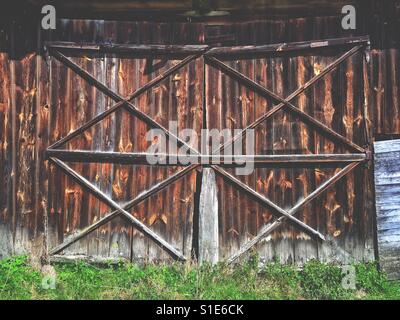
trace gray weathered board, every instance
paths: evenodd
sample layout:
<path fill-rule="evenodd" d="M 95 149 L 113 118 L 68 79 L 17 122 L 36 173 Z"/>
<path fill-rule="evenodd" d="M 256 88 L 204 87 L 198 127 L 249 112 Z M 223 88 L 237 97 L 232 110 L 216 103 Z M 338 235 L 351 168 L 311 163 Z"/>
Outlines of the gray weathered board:
<path fill-rule="evenodd" d="M 390 279 L 400 279 L 400 140 L 391 140 L 389 141 L 381 141 L 375 143 L 375 175 L 376 197 L 377 220 L 378 238 L 378 248 L 381 267 L 387 272 Z"/>

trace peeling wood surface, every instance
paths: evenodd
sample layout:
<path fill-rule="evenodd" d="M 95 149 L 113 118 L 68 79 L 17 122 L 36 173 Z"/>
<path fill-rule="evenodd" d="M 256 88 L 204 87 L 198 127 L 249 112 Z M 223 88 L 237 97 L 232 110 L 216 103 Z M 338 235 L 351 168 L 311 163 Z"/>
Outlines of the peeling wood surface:
<path fill-rule="evenodd" d="M 110 208 L 92 196 L 48 163 L 43 152 L 50 145 L 102 111 L 111 107 L 115 103 L 57 61 L 30 54 L 21 60 L 10 61 L 6 53 L 0 54 L 0 257 L 33 250 L 45 229 L 43 216 L 48 215 L 48 239 L 50 249 L 110 213 Z M 354 172 L 304 208 L 296 217 L 322 233 L 332 237 L 337 249 L 318 244 L 305 234 L 287 224 L 282 225 L 258 244 L 257 248 L 262 259 L 301 264 L 310 259 L 347 262 L 347 255 L 336 253 L 342 250 L 357 260 L 373 260 L 373 220 L 372 171 L 360 165 Z M 246 88 L 210 65 L 205 66 L 200 57 L 134 100 L 138 108 L 166 127 L 169 120 L 178 120 L 178 128 L 195 128 L 198 132 L 203 126 L 203 97 L 207 112 L 206 121 L 209 128 L 243 128 L 274 107 L 277 103 Z M 335 32 L 338 18 L 311 18 L 207 25 L 199 23 L 106 22 L 102 21 L 61 20 L 52 36 L 53 41 L 100 43 L 112 42 L 142 45 L 157 44 L 204 44 L 207 37 L 234 33 L 233 45 L 288 42 L 349 36 Z M 292 101 L 294 105 L 352 141 L 363 146 L 362 109 L 364 105 L 363 55 L 357 54 Z M 192 248 L 192 231 L 196 174 L 192 173 L 128 211 L 190 258 Z M 285 97 L 319 72 L 342 52 L 321 53 L 316 49 L 314 55 L 309 55 L 231 59 L 224 62 L 271 91 Z M 270 212 L 218 177 L 219 257 L 226 258 L 258 234 L 261 228 L 276 219 Z M 372 133 L 400 133 L 398 90 L 399 80 L 398 49 L 372 50 L 368 72 L 371 88 L 369 111 Z M 256 129 L 256 152 L 261 155 L 346 153 L 346 152 L 293 116 L 281 111 Z M 158 260 L 169 259 L 167 255 L 124 220 L 118 217 L 67 249 L 65 253 L 139 260 Z M 183 168 L 133 166 L 109 163 L 67 163 L 117 202 L 124 203 Z M 237 176 L 241 181 L 287 210 L 308 195 L 338 170 L 321 168 L 256 168 L 255 173 L 247 177 Z M 88 54 L 72 60 L 120 95 L 126 96 L 176 63 L 173 59 L 132 59 Z M 149 146 L 143 137 L 148 128 L 143 122 L 121 109 L 70 142 L 67 148 L 87 151 L 142 152 Z"/>
<path fill-rule="evenodd" d="M 376 198 L 378 243 L 379 261 L 381 266 L 387 273 L 390 279 L 400 279 L 400 185 L 400 170 L 399 166 L 400 160 L 400 140 L 392 140 L 390 141 L 382 141 L 374 143 L 375 153 L 374 165 L 375 167 L 375 182 Z"/>

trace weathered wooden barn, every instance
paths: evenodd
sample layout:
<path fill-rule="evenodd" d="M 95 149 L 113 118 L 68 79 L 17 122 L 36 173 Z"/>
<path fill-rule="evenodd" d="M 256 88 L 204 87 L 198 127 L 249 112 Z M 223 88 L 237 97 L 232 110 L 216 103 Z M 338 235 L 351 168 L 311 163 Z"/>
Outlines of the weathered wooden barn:
<path fill-rule="evenodd" d="M 34 256 L 55 259 L 82 257 L 103 259 L 120 258 L 136 261 L 199 260 L 233 262 L 251 252 L 258 252 L 261 260 L 301 264 L 310 259 L 343 263 L 378 259 L 392 278 L 400 276 L 400 228 L 398 172 L 376 192 L 374 180 L 374 141 L 395 139 L 400 136 L 400 115 L 399 92 L 400 0 L 324 1 L 320 0 L 188 1 L 80 0 L 66 1 L 16 0 L 0 10 L 0 258 L 25 252 Z M 243 176 L 235 174 L 236 163 L 148 165 L 144 154 L 152 142 L 146 140 L 146 132 L 153 127 L 165 132 L 169 139 L 176 138 L 169 128 L 169 121 L 177 121 L 179 129 L 243 129 L 229 141 L 222 141 L 218 152 L 251 129 L 255 130 L 254 173 Z M 55 5 L 57 19 L 56 30 L 43 30 L 41 8 L 48 3 Z M 356 30 L 342 29 L 342 7 L 349 4 L 356 8 Z M 374 198 L 388 196 L 393 200 L 393 209 L 377 206 Z M 400 148 L 394 143 L 388 154 L 380 154 L 380 163 Z M 188 145 L 203 158 L 198 145 Z M 178 138 L 178 143 L 187 146 L 188 142 Z M 395 167 L 399 153 L 390 164 Z"/>

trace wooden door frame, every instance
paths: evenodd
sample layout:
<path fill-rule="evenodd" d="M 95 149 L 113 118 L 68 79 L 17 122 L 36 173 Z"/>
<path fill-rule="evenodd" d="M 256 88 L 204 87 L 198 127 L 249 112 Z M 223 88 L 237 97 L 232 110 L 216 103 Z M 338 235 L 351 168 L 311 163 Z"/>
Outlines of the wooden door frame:
<path fill-rule="evenodd" d="M 204 45 L 140 45 L 118 44 L 84 44 L 64 42 L 46 42 L 45 52 L 59 61 L 115 102 L 113 106 L 97 115 L 47 148 L 46 155 L 50 162 L 74 180 L 98 199 L 114 210 L 68 239 L 50 250 L 49 255 L 57 254 L 119 215 L 123 216 L 138 230 L 177 260 L 185 261 L 186 257 L 178 250 L 127 211 L 196 169 L 208 166 L 227 181 L 262 205 L 269 208 L 277 217 L 274 222 L 263 227 L 253 239 L 243 245 L 240 249 L 227 259 L 228 263 L 232 263 L 279 226 L 286 220 L 318 241 L 326 240 L 325 236 L 305 223 L 297 219 L 294 215 L 315 198 L 359 165 L 371 159 L 371 155 L 368 137 L 369 126 L 366 118 L 365 107 L 363 117 L 366 134 L 366 144 L 362 147 L 349 140 L 293 105 L 291 101 L 326 75 L 351 56 L 363 50 L 364 59 L 363 68 L 365 76 L 369 54 L 369 37 L 360 37 L 255 46 L 211 47 Z M 170 157 L 176 159 L 177 155 L 167 154 L 166 165 L 185 166 L 185 168 L 153 186 L 143 193 L 121 206 L 62 161 L 93 162 L 104 162 L 146 165 L 146 153 L 125 153 L 93 151 L 78 151 L 61 149 L 67 142 L 76 137 L 120 108 L 125 108 L 129 113 L 143 121 L 152 128 L 160 129 L 165 134 L 190 150 L 197 158 L 210 157 L 221 152 L 230 144 L 245 136 L 248 131 L 255 128 L 281 110 L 294 114 L 323 135 L 342 145 L 353 153 L 347 154 L 299 155 L 250 155 L 246 159 L 262 166 L 279 165 L 284 166 L 295 166 L 301 164 L 314 165 L 322 163 L 347 165 L 288 211 L 284 210 L 267 198 L 242 182 L 224 169 L 225 157 L 232 158 L 224 155 L 219 165 L 205 165 L 198 162 L 171 164 Z M 278 104 L 245 128 L 231 139 L 212 151 L 211 156 L 203 155 L 139 109 L 131 101 L 141 94 L 152 88 L 178 70 L 197 58 L 203 58 L 204 64 L 217 68 L 225 74 L 266 98 L 271 98 Z M 264 54 L 272 55 L 313 50 L 330 47 L 351 48 L 306 83 L 285 98 L 279 96 L 221 61 L 220 57 L 248 57 Z M 69 58 L 68 54 L 80 55 L 84 53 L 129 55 L 133 58 L 140 56 L 181 56 L 181 61 L 126 97 L 121 96 L 99 81 Z"/>

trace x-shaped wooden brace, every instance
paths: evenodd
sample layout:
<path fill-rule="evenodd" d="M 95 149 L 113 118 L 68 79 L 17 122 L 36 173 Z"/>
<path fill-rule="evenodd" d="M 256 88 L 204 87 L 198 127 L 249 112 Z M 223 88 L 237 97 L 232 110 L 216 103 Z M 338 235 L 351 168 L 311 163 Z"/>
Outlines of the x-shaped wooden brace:
<path fill-rule="evenodd" d="M 353 55 L 361 49 L 364 45 L 359 45 L 354 47 L 345 53 L 300 87 L 284 99 L 251 79 L 212 56 L 210 52 L 205 54 L 205 58 L 206 62 L 218 68 L 218 69 L 242 83 L 252 90 L 259 93 L 266 98 L 270 98 L 280 103 L 249 125 L 234 137 L 212 152 L 213 154 L 219 153 L 232 143 L 245 136 L 248 130 L 255 128 L 282 109 L 284 108 L 300 117 L 305 122 L 309 124 L 334 141 L 342 143 L 350 150 L 358 152 L 367 153 L 366 149 L 362 148 L 296 107 L 290 101 L 292 100 L 333 70 L 341 63 Z M 282 224 L 287 217 L 285 213 L 291 217 L 311 201 L 344 176 L 358 166 L 360 162 L 353 162 L 346 166 L 321 185 L 314 191 L 288 211 L 284 210 L 221 168 L 213 166 L 215 171 L 234 185 L 239 189 L 245 192 L 263 204 L 282 214 L 282 216 L 269 225 L 264 226 L 254 238 L 245 244 L 235 253 L 227 259 L 227 263 L 231 263 L 253 247 L 262 239 Z M 324 241 L 326 237 L 314 230 L 313 235 Z"/>
<path fill-rule="evenodd" d="M 49 47 L 52 56 L 74 71 L 80 76 L 98 89 L 117 103 L 110 108 L 96 116 L 63 138 L 51 145 L 47 150 L 50 160 L 59 168 L 72 178 L 79 184 L 93 194 L 97 198 L 105 203 L 115 210 L 78 233 L 58 246 L 50 250 L 50 254 L 54 254 L 58 253 L 120 214 L 129 220 L 134 226 L 177 260 L 186 260 L 185 256 L 166 241 L 129 213 L 127 210 L 137 205 L 195 169 L 198 165 L 192 165 L 185 168 L 159 183 L 130 201 L 122 207 L 99 189 L 89 181 L 77 173 L 62 161 L 51 155 L 52 151 L 61 146 L 91 127 L 115 111 L 122 106 L 135 116 L 147 123 L 150 127 L 162 130 L 169 138 L 174 139 L 181 144 L 185 144 L 184 142 L 137 108 L 131 101 L 136 97 L 153 87 L 176 71 L 201 55 L 201 53 L 189 56 L 180 62 L 152 80 L 134 92 L 125 99 L 115 92 L 107 87 L 96 79 L 82 68 L 60 52 Z"/>

